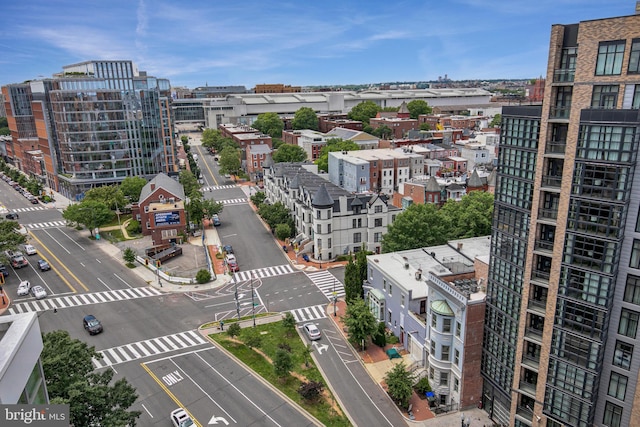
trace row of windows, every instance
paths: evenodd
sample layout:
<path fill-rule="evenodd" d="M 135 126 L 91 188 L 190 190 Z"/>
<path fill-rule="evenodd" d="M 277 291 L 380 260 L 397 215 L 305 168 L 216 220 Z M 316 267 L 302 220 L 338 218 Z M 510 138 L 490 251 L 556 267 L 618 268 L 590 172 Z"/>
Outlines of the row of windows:
<path fill-rule="evenodd" d="M 622 75 L 623 60 L 626 44 L 626 40 L 617 40 L 615 41 L 604 41 L 599 44 L 595 75 Z M 631 52 L 628 67 L 628 73 L 633 74 L 639 73 L 640 69 L 638 57 L 640 54 L 640 39 L 633 39 L 631 45 Z"/>
<path fill-rule="evenodd" d="M 581 162 L 576 162 L 575 165 L 572 190 L 573 194 L 592 198 L 596 198 L 604 200 L 616 200 L 621 201 L 627 199 L 629 188 L 632 183 L 629 177 L 632 169 L 621 164 L 614 165 L 609 165 Z"/>
<path fill-rule="evenodd" d="M 513 179 L 509 179 L 505 177 L 501 177 L 498 182 L 499 183 L 496 189 L 496 200 L 512 206 L 518 207 L 523 209 L 530 210 L 533 191 L 533 182 Z"/>
<path fill-rule="evenodd" d="M 589 400 L 593 398 L 594 387 L 597 382 L 597 376 L 583 369 L 560 360 L 552 358 L 549 362 L 549 367 L 548 378 L 551 384 L 562 390 Z"/>
<path fill-rule="evenodd" d="M 552 415 L 564 420 L 566 424 L 578 427 L 591 427 L 589 421 L 590 417 L 591 405 L 587 402 L 581 399 L 572 396 L 562 391 L 547 386 L 545 394 L 545 411 L 547 411 Z"/>
<path fill-rule="evenodd" d="M 636 135 L 636 128 L 623 126 L 587 125 L 581 125 L 579 133 L 576 155 L 576 159 L 595 160 L 600 160 L 610 162 L 631 162 L 635 161 L 637 148 Z"/>
<path fill-rule="evenodd" d="M 518 147 L 537 149 L 540 126 L 540 119 L 533 119 L 503 117 L 502 123 L 503 135 L 505 135 L 500 143 L 501 147 L 505 145 L 512 145 Z"/>

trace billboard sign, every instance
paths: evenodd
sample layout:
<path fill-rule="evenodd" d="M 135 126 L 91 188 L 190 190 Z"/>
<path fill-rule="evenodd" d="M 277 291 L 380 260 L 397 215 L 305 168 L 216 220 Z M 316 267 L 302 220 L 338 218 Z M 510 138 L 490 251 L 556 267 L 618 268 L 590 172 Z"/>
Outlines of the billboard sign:
<path fill-rule="evenodd" d="M 172 211 L 170 212 L 163 212 L 155 213 L 155 225 L 158 227 L 174 225 L 180 224 L 180 211 Z"/>

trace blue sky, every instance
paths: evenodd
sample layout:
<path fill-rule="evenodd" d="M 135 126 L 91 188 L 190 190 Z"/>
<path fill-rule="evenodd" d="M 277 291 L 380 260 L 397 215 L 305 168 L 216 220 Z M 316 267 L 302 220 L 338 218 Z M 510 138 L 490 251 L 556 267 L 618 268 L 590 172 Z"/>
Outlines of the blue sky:
<path fill-rule="evenodd" d="M 545 74 L 551 25 L 576 23 L 585 20 L 634 14 L 635 0 L 370 0 L 280 1 L 258 0 L 110 0 L 106 1 L 24 0 L 4 3 L 0 16 L 0 85 L 51 76 L 66 65 L 91 59 L 129 59 L 151 75 L 170 79 L 173 86 L 244 85 L 248 88 L 260 83 L 281 83 L 295 85 L 327 85 L 434 80 L 446 74 L 452 79 L 532 78 Z"/>

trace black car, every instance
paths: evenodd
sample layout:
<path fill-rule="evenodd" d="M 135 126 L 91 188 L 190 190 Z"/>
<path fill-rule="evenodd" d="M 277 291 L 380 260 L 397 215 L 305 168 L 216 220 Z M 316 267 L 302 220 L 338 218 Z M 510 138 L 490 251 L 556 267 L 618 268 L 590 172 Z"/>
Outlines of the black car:
<path fill-rule="evenodd" d="M 16 213 L 9 213 L 5 215 L 5 218 L 11 220 L 15 220 L 19 219 L 19 215 Z"/>
<path fill-rule="evenodd" d="M 231 245 L 224 245 L 223 248 L 223 252 L 226 253 L 230 254 L 234 254 L 234 251 Z"/>
<path fill-rule="evenodd" d="M 103 328 L 99 320 L 93 315 L 86 315 L 83 320 L 83 327 L 88 331 L 90 335 L 94 335 L 103 332 Z"/>
<path fill-rule="evenodd" d="M 5 265 L 0 263 L 0 274 L 1 272 L 4 277 L 7 277 L 9 274 L 8 270 Z"/>
<path fill-rule="evenodd" d="M 41 259 L 37 261 L 38 266 L 41 272 L 42 271 L 47 271 L 51 269 L 50 265 L 44 260 Z"/>

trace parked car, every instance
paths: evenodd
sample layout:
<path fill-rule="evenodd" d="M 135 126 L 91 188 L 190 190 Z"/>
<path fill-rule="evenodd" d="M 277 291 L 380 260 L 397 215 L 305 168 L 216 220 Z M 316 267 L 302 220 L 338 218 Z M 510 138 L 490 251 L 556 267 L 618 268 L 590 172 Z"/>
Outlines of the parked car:
<path fill-rule="evenodd" d="M 17 269 L 25 267 L 28 265 L 28 262 L 24 256 L 21 252 L 13 252 L 13 254 L 10 259 L 12 267 Z"/>
<path fill-rule="evenodd" d="M 7 277 L 9 274 L 8 270 L 4 264 L 0 263 L 0 274 L 1 272 L 4 277 Z"/>
<path fill-rule="evenodd" d="M 193 421 L 186 411 L 182 408 L 178 408 L 171 412 L 171 419 L 174 427 L 189 427 L 194 425 Z"/>
<path fill-rule="evenodd" d="M 225 263 L 228 267 L 231 272 L 238 272 L 239 270 L 239 265 L 238 265 L 236 257 L 232 254 L 227 254 L 225 257 Z"/>
<path fill-rule="evenodd" d="M 318 340 L 321 338 L 321 333 L 317 326 L 315 324 L 311 323 L 307 323 L 303 325 L 303 328 L 307 336 L 311 341 Z"/>
<path fill-rule="evenodd" d="M 37 261 L 38 266 L 41 272 L 42 271 L 47 271 L 51 269 L 51 268 L 47 261 L 41 259 Z"/>
<path fill-rule="evenodd" d="M 100 321 L 93 315 L 86 315 L 83 319 L 83 325 L 84 329 L 88 331 L 90 335 L 94 335 L 103 332 L 103 327 Z"/>
<path fill-rule="evenodd" d="M 223 252 L 226 254 L 234 254 L 234 253 L 232 245 L 224 245 L 223 248 Z"/>
<path fill-rule="evenodd" d="M 46 297 L 47 295 L 46 291 L 42 286 L 38 285 L 31 287 L 31 293 L 37 300 L 42 299 Z"/>
<path fill-rule="evenodd" d="M 37 198 L 35 197 L 29 199 L 32 204 L 39 204 L 39 202 Z"/>
<path fill-rule="evenodd" d="M 29 295 L 31 289 L 31 285 L 30 282 L 25 280 L 26 281 L 21 281 L 18 287 L 17 291 L 17 295 L 20 296 L 25 296 Z"/>
<path fill-rule="evenodd" d="M 214 214 L 212 218 L 212 221 L 214 226 L 218 226 L 221 225 L 220 219 L 219 218 L 217 214 Z"/>
<path fill-rule="evenodd" d="M 19 219 L 19 215 L 16 213 L 12 212 L 5 215 L 5 218 L 11 220 L 15 220 Z"/>
<path fill-rule="evenodd" d="M 25 244 L 24 246 L 24 250 L 27 255 L 33 255 L 37 254 L 36 248 L 33 246 L 29 244 Z"/>

